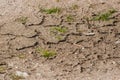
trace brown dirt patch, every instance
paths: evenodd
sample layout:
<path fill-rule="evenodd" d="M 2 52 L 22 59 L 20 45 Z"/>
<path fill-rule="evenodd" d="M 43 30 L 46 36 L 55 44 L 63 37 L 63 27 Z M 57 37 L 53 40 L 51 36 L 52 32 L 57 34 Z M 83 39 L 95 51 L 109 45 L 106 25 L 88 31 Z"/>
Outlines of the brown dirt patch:
<path fill-rule="evenodd" d="M 0 58 L 0 80 L 20 80 L 20 78 L 25 78 L 22 80 L 120 80 L 120 22 L 120 1 L 118 0 L 113 1 L 113 0 L 106 1 L 100 0 L 94 1 L 96 0 L 44 0 L 46 1 L 40 0 L 0 0 Z M 97 19 L 105 19 L 103 20 L 90 20 L 99 14 L 103 14 L 112 9 L 118 11 L 109 16 L 109 14 L 108 13 L 101 17 Z M 59 13 L 55 13 L 55 10 L 46 10 L 55 7 L 61 8 Z M 53 51 L 57 54 L 53 56 L 48 55 Z M 110 17 L 106 22 L 105 20 L 106 16 Z M 42 54 L 48 56 L 48 58 L 43 57 Z M 53 14 L 46 14 L 51 13 Z M 39 49 L 39 51 L 36 50 Z"/>

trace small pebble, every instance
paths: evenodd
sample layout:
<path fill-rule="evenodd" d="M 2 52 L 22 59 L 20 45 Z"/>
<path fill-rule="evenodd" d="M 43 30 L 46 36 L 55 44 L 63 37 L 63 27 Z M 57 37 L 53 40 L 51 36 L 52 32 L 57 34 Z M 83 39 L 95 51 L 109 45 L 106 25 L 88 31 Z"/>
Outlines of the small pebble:
<path fill-rule="evenodd" d="M 119 44 L 120 42 L 120 40 L 119 40 L 115 42 L 115 44 Z"/>
<path fill-rule="evenodd" d="M 82 33 L 87 36 L 91 36 L 95 35 L 95 33 Z"/>
<path fill-rule="evenodd" d="M 16 75 L 24 77 L 28 77 L 29 76 L 27 72 L 16 71 Z"/>

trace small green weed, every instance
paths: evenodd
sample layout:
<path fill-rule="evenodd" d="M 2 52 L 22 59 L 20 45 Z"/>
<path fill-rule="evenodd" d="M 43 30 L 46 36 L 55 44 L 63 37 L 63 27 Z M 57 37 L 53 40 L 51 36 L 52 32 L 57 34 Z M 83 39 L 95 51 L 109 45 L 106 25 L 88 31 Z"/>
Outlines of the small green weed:
<path fill-rule="evenodd" d="M 67 32 L 67 29 L 68 28 L 59 26 L 55 26 L 51 28 L 51 35 L 54 35 L 56 39 L 60 40 L 63 39 L 63 34 Z"/>
<path fill-rule="evenodd" d="M 37 52 L 41 53 L 42 56 L 46 58 L 54 57 L 56 54 L 56 52 L 54 51 L 52 51 L 40 48 L 37 48 Z"/>
<path fill-rule="evenodd" d="M 52 28 L 52 32 L 56 32 L 56 31 L 60 33 L 64 33 L 67 32 L 67 28 L 59 26 L 54 27 Z"/>
<path fill-rule="evenodd" d="M 91 20 L 98 21 L 107 21 L 111 18 L 109 17 L 117 11 L 113 9 L 114 10 L 109 10 L 108 12 L 101 14 L 98 15 L 92 18 L 94 19 Z"/>
<path fill-rule="evenodd" d="M 26 57 L 26 55 L 24 54 L 18 54 L 17 57 L 21 59 L 25 59 Z"/>
<path fill-rule="evenodd" d="M 20 23 L 25 24 L 27 22 L 28 18 L 29 17 L 25 17 L 23 16 L 21 17 L 16 19 L 15 21 L 22 22 Z"/>
<path fill-rule="evenodd" d="M 66 18 L 67 22 L 75 21 L 74 20 L 74 19 L 72 15 L 68 15 Z"/>
<path fill-rule="evenodd" d="M 54 8 L 46 9 L 41 9 L 41 11 L 47 13 L 48 14 L 59 13 L 60 12 L 60 8 L 56 8 L 58 7 Z"/>

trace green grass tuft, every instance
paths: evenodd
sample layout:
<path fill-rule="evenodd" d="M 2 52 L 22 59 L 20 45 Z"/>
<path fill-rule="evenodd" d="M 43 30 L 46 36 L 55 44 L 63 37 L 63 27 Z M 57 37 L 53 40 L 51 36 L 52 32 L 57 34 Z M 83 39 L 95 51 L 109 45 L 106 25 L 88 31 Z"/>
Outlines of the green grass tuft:
<path fill-rule="evenodd" d="M 67 28 L 58 26 L 54 27 L 52 29 L 53 33 L 55 31 L 56 33 L 56 31 L 60 33 L 63 33 L 67 32 Z"/>
<path fill-rule="evenodd" d="M 113 9 L 114 10 L 109 10 L 108 12 L 101 14 L 98 15 L 92 18 L 94 19 L 91 20 L 98 21 L 106 21 L 110 20 L 110 16 L 112 16 L 112 14 L 113 14 L 117 11 Z"/>
<path fill-rule="evenodd" d="M 60 12 L 60 8 L 56 8 L 58 7 L 54 8 L 46 9 L 42 9 L 42 12 L 44 12 L 48 14 L 59 13 Z"/>
<path fill-rule="evenodd" d="M 40 48 L 37 48 L 37 52 L 39 52 L 43 57 L 48 58 L 53 57 L 57 54 L 56 53 L 55 51 L 52 51 Z"/>
<path fill-rule="evenodd" d="M 74 19 L 72 15 L 68 15 L 66 18 L 67 22 L 75 21 L 74 20 Z"/>

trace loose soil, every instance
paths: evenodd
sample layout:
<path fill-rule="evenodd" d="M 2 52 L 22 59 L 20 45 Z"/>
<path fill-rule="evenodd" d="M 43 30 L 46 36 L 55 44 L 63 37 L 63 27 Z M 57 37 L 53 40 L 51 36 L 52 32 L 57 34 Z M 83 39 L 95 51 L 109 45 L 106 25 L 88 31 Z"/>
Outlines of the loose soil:
<path fill-rule="evenodd" d="M 120 80 L 120 0 L 63 0 L 0 0 L 0 80 Z M 117 12 L 112 15 L 108 21 L 89 20 L 98 14 L 106 12 L 114 8 Z M 52 57 L 46 58 L 41 55 L 43 53 L 36 51 L 40 48 L 51 51 L 55 51 L 57 54 Z M 47 14 L 40 9 L 47 9 L 55 7 L 61 8 L 59 13 Z M 65 29 L 63 30 L 55 31 L 55 27 L 61 27 Z M 24 79 L 19 79 L 21 74 Z M 66 18 L 70 15 L 73 18 Z"/>

